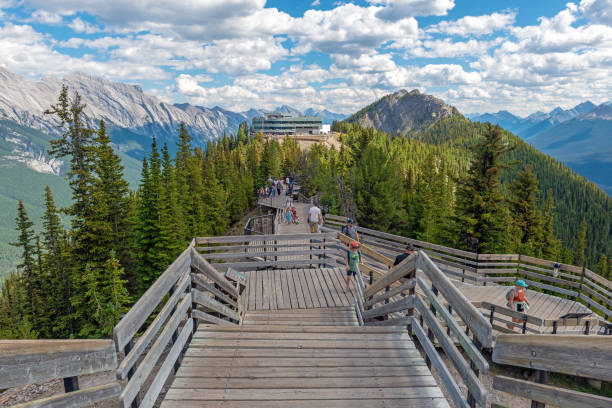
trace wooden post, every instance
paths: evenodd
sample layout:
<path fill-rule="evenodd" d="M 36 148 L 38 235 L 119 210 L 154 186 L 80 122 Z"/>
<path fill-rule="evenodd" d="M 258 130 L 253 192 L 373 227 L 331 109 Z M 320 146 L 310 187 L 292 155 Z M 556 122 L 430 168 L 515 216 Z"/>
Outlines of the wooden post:
<path fill-rule="evenodd" d="M 449 303 L 448 306 L 448 311 L 450 316 L 452 317 L 453 310 L 451 305 Z M 449 337 L 451 332 L 450 325 L 447 324 L 447 334 Z"/>
<path fill-rule="evenodd" d="M 140 399 L 137 392 L 130 406 L 132 408 L 138 408 L 140 404 Z M 125 345 L 124 354 L 128 355 L 134 345 L 134 341 L 132 338 L 126 346 Z M 136 370 L 136 365 L 134 365 L 128 372 L 127 376 L 128 382 L 133 376 Z"/>
<path fill-rule="evenodd" d="M 74 377 L 69 377 L 63 378 L 64 389 L 66 393 L 73 392 L 79 390 L 78 376 L 72 376 Z"/>
<path fill-rule="evenodd" d="M 543 384 L 547 384 L 549 381 L 549 372 L 544 370 L 535 370 L 536 379 L 534 380 L 538 383 Z M 537 401 L 532 400 L 531 404 L 531 408 L 545 408 L 545 404 Z"/>
<path fill-rule="evenodd" d="M 489 319 L 492 326 L 493 325 L 494 319 L 495 305 L 491 304 L 490 307 L 490 315 Z"/>
<path fill-rule="evenodd" d="M 526 332 L 527 322 L 528 318 L 526 314 L 524 314 L 523 317 L 523 323 L 522 330 L 522 334 L 525 334 Z"/>
<path fill-rule="evenodd" d="M 557 332 L 557 321 L 555 321 L 557 320 L 553 321 L 553 329 L 552 334 L 556 334 Z"/>
<path fill-rule="evenodd" d="M 584 333 L 585 335 L 589 335 L 590 331 L 590 322 L 591 321 L 587 320 L 585 325 L 585 329 Z"/>
<path fill-rule="evenodd" d="M 369 284 L 372 285 L 374 281 L 373 271 L 370 271 L 369 274 Z"/>

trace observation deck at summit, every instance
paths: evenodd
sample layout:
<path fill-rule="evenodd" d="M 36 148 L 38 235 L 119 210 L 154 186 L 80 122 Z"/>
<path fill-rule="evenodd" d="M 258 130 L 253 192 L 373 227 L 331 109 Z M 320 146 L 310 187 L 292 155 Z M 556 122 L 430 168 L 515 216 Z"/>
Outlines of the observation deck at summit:
<path fill-rule="evenodd" d="M 321 117 L 307 116 L 303 116 L 291 114 L 272 113 L 265 116 L 260 116 L 252 118 L 251 133 L 257 133 L 261 132 L 265 135 L 292 135 L 309 134 L 316 135 L 321 133 L 322 121 Z"/>

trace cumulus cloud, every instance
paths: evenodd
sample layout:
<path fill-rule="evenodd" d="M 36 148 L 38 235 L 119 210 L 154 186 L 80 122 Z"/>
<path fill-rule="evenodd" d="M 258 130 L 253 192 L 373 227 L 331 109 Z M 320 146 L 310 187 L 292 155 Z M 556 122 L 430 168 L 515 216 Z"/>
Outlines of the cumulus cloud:
<path fill-rule="evenodd" d="M 447 14 L 448 10 L 454 8 L 454 0 L 366 0 L 371 4 L 384 6 L 376 12 L 378 17 L 385 20 L 394 21 L 409 17 L 434 15 L 439 16 Z"/>
<path fill-rule="evenodd" d="M 590 21 L 594 23 L 601 24 L 612 25 L 612 0 L 581 0 L 579 8 L 583 15 Z"/>
<path fill-rule="evenodd" d="M 102 29 L 83 20 L 79 17 L 72 20 L 67 26 L 77 33 L 82 33 L 91 34 L 100 32 Z"/>
<path fill-rule="evenodd" d="M 500 13 L 496 12 L 489 15 L 475 16 L 467 16 L 455 21 L 443 21 L 426 29 L 427 33 L 441 33 L 451 35 L 464 36 L 477 36 L 491 34 L 496 31 L 507 29 L 514 24 L 516 16 L 516 11 L 506 11 Z"/>

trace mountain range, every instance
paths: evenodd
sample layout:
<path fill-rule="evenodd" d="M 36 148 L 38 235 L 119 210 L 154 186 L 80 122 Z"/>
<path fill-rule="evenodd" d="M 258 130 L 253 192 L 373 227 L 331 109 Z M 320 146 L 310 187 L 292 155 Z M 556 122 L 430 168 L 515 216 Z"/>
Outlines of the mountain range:
<path fill-rule="evenodd" d="M 467 115 L 472 121 L 495 123 L 515 134 L 539 150 L 561 161 L 583 176 L 596 183 L 612 197 L 612 101 L 597 105 L 587 100 L 570 109 L 563 109 L 558 107 L 547 113 L 537 112 L 525 117 L 518 117 L 506 111 L 491 113 Z"/>
<path fill-rule="evenodd" d="M 71 93 L 77 91 L 86 105 L 84 112 L 88 126 L 95 126 L 100 119 L 104 119 L 116 150 L 125 168 L 125 176 L 133 188 L 137 187 L 140 176 L 140 166 L 144 154 L 149 150 L 153 136 L 168 143 L 170 150 L 174 150 L 179 124 L 183 122 L 194 139 L 194 145 L 202 145 L 225 134 L 235 134 L 240 123 L 271 112 L 267 110 L 253 108 L 243 112 L 234 112 L 218 107 L 208 108 L 185 103 L 169 104 L 154 96 L 144 92 L 140 86 L 114 82 L 82 73 L 74 73 L 61 78 L 49 76 L 34 82 L 0 67 L 0 205 L 5 211 L 0 212 L 0 275 L 13 268 L 18 255 L 17 249 L 7 244 L 15 240 L 14 219 L 18 200 L 23 200 L 31 219 L 38 224 L 43 212 L 43 194 L 45 184 L 51 187 L 59 206 L 68 206 L 70 194 L 64 176 L 67 164 L 47 154 L 49 142 L 61 133 L 56 118 L 43 113 L 57 101 L 62 84 L 68 85 Z M 309 115 L 320 116 L 325 123 L 343 119 L 346 115 L 310 108 L 303 113 Z M 284 105 L 273 110 L 279 112 L 301 114 L 297 109 Z"/>

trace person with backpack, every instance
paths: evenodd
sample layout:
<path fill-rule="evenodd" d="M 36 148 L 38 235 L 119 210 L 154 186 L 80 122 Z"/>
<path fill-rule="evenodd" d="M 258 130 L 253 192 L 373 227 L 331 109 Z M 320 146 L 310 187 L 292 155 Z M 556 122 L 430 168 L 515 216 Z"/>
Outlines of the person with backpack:
<path fill-rule="evenodd" d="M 320 226 L 323 223 L 322 214 L 317 202 L 315 202 L 313 206 L 309 209 L 308 214 L 308 221 L 310 228 L 310 233 L 318 233 Z"/>
<path fill-rule="evenodd" d="M 347 270 L 346 285 L 346 289 L 349 290 L 350 288 L 350 284 L 351 276 L 356 276 L 360 273 L 359 266 L 361 264 L 363 264 L 361 253 L 359 250 L 359 242 L 355 241 L 352 241 L 349 246 L 349 248 L 347 251 L 346 266 Z"/>
<path fill-rule="evenodd" d="M 351 238 L 351 239 L 359 242 L 360 240 L 358 232 L 353 220 L 352 219 L 348 219 L 347 224 L 342 227 L 341 233 Z"/>
<path fill-rule="evenodd" d="M 515 282 L 515 286 L 511 288 L 506 292 L 506 296 L 507 302 L 506 306 L 515 312 L 526 313 L 530 306 L 530 302 L 526 299 L 526 289 L 528 286 L 523 280 L 519 279 Z M 518 318 L 512 318 L 513 323 L 522 323 L 522 319 Z M 509 324 L 507 326 L 510 330 L 514 330 L 514 326 Z"/>

